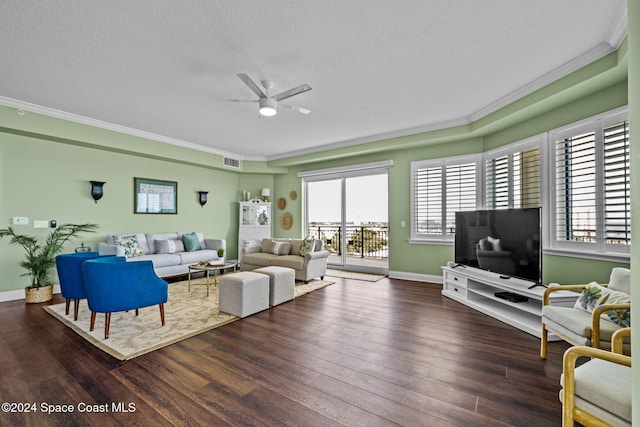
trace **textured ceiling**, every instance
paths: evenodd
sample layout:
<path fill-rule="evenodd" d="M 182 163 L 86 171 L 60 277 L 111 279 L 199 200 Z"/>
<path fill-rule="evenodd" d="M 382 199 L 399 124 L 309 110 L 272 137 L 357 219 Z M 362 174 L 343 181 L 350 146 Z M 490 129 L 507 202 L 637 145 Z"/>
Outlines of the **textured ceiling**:
<path fill-rule="evenodd" d="M 567 73 L 614 50 L 626 32 L 626 0 L 563 0 L 516 1 L 512 0 L 322 1 L 140 1 L 2 0 L 0 10 L 0 103 L 73 119 L 170 142 L 249 159 L 274 159 L 470 122 Z M 312 110 L 309 116 L 282 108 L 273 118 L 258 118 L 257 104 L 226 102 L 230 98 L 251 99 L 256 97 L 235 74 L 247 73 L 256 81 L 273 80 L 273 94 L 307 82 L 314 89 L 288 100 L 290 104 Z"/>

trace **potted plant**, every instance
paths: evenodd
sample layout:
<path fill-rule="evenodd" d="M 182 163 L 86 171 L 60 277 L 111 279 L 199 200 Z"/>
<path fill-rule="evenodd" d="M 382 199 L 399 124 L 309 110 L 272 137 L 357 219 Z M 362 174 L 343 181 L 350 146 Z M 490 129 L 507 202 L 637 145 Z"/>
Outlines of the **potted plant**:
<path fill-rule="evenodd" d="M 219 258 L 219 261 L 224 262 L 224 254 L 225 250 L 224 248 L 220 248 L 218 249 L 217 250 L 217 254 Z"/>
<path fill-rule="evenodd" d="M 94 224 L 62 224 L 50 233 L 42 243 L 36 237 L 18 234 L 10 227 L 0 230 L 0 238 L 11 237 L 9 244 L 21 246 L 25 251 L 25 259 L 19 265 L 28 271 L 23 276 L 30 276 L 31 284 L 25 290 L 26 302 L 44 302 L 52 299 L 52 284 L 49 278 L 49 272 L 55 265 L 55 256 L 59 254 L 66 243 L 84 232 L 94 232 L 98 226 Z"/>

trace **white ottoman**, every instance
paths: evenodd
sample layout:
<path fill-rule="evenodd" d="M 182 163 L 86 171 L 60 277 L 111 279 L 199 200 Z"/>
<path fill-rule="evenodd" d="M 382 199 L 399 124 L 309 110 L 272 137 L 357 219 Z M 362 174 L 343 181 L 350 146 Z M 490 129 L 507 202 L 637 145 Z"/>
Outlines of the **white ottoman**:
<path fill-rule="evenodd" d="M 221 276 L 219 280 L 219 310 L 242 318 L 269 308 L 269 277 L 263 274 L 251 272 L 239 272 Z"/>
<path fill-rule="evenodd" d="M 295 295 L 295 270 L 290 268 L 275 266 L 269 266 L 253 270 L 253 272 L 263 274 L 269 276 L 269 284 L 270 288 L 269 305 L 274 306 L 293 299 Z"/>

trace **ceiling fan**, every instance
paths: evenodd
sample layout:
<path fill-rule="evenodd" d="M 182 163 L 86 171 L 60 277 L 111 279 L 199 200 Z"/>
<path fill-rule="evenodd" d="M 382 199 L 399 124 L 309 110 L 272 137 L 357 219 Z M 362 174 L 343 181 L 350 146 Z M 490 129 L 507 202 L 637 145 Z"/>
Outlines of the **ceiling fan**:
<path fill-rule="evenodd" d="M 312 89 L 307 83 L 274 95 L 270 95 L 270 91 L 273 87 L 273 82 L 267 80 L 260 82 L 265 90 L 263 91 L 246 73 L 240 73 L 236 75 L 260 98 L 256 100 L 247 100 L 233 99 L 228 101 L 237 102 L 255 102 L 259 103 L 259 111 L 260 115 L 268 117 L 273 116 L 277 113 L 278 106 L 287 108 L 303 114 L 309 114 L 311 111 L 307 109 L 298 107 L 283 103 L 281 101 L 303 93 Z"/>

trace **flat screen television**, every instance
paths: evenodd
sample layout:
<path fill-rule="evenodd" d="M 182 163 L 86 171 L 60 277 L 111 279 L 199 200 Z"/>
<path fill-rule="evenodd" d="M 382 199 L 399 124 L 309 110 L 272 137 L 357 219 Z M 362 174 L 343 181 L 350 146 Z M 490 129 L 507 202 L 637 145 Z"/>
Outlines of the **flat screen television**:
<path fill-rule="evenodd" d="M 455 264 L 474 267 L 493 272 L 505 277 L 515 277 L 538 283 L 542 282 L 541 221 L 541 208 L 524 208 L 520 209 L 487 210 L 456 212 L 455 223 Z"/>

